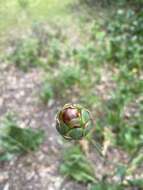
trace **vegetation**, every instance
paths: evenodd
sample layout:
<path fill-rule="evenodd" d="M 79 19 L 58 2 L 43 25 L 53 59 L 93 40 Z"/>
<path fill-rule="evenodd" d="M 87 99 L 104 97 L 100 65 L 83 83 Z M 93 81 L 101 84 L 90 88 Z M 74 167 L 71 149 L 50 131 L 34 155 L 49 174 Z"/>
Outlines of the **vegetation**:
<path fill-rule="evenodd" d="M 96 178 L 95 166 L 85 153 L 82 151 L 80 146 L 76 144 L 65 149 L 60 167 L 60 173 L 75 180 L 86 184 L 90 184 L 90 190 L 119 190 L 125 189 L 125 187 L 134 187 L 143 188 L 142 179 L 127 180 L 125 176 L 131 176 L 140 167 L 143 162 L 142 150 L 143 142 L 143 66 L 142 62 L 143 58 L 143 14 L 141 8 L 143 0 L 120 0 L 116 1 L 110 0 L 96 1 L 92 0 L 64 1 L 59 5 L 56 0 L 49 0 L 49 4 L 44 1 L 35 1 L 35 5 L 32 1 L 21 0 L 17 1 L 13 0 L 13 11 L 17 14 L 20 7 L 23 13 L 23 19 L 30 32 L 23 37 L 7 40 L 12 50 L 5 57 L 7 62 L 21 70 L 25 73 L 30 72 L 31 68 L 42 71 L 43 75 L 39 95 L 39 99 L 43 106 L 47 106 L 51 99 L 55 104 L 60 102 L 60 105 L 68 102 L 79 103 L 91 110 L 95 129 L 87 139 L 92 149 L 93 144 L 100 147 L 98 152 L 108 144 L 108 147 L 114 147 L 123 151 L 131 158 L 126 164 L 119 163 L 116 167 L 114 176 L 120 177 L 118 183 L 111 183 L 106 175 L 100 179 Z M 43 133 L 40 131 L 34 131 L 31 129 L 22 129 L 18 127 L 16 123 L 8 119 L 6 123 L 6 136 L 0 138 L 0 145 L 2 148 L 2 153 L 1 160 L 5 160 L 5 155 L 8 156 L 18 153 L 28 152 L 36 149 L 43 142 Z M 5 23 L 0 21 L 2 26 L 1 30 L 6 32 L 6 28 L 11 28 L 10 20 L 7 16 Z M 68 10 L 72 9 L 73 13 L 68 14 L 65 8 L 68 4 Z M 16 26 L 16 18 L 13 18 L 14 24 Z M 102 14 L 96 12 L 97 7 Z M 40 7 L 37 13 L 35 7 Z M 48 19 L 48 26 L 44 21 Z M 22 26 L 18 22 L 19 29 Z M 75 7 L 79 10 L 77 14 Z M 96 4 L 100 4 L 100 6 L 94 6 Z M 71 21 L 74 17 L 75 22 Z M 66 18 L 64 22 L 62 18 Z M 35 19 L 39 21 L 35 23 Z M 68 28 L 71 29 L 70 33 Z"/>
<path fill-rule="evenodd" d="M 70 149 L 65 151 L 63 158 L 64 163 L 60 165 L 60 172 L 65 175 L 68 176 L 69 176 L 75 180 L 86 183 L 87 182 L 95 182 L 96 180 L 94 175 L 94 171 L 92 167 L 90 162 L 88 161 L 87 160 L 85 156 L 81 150 L 80 147 L 76 146 L 74 147 L 70 147 Z"/>
<path fill-rule="evenodd" d="M 25 153 L 29 153 L 32 151 L 36 150 L 43 141 L 44 134 L 43 131 L 42 131 L 38 129 L 34 131 L 33 129 L 29 128 L 21 128 L 19 127 L 14 119 L 14 116 L 10 114 L 8 114 L 3 122 L 0 127 L 0 159 L 1 161 L 5 160 L 9 160 L 12 159 L 15 155 L 19 155 Z"/>

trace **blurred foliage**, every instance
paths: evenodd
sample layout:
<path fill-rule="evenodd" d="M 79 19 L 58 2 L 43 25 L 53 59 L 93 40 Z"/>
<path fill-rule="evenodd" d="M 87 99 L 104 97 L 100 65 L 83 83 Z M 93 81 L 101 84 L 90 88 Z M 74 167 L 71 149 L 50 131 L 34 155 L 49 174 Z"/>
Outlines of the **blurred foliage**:
<path fill-rule="evenodd" d="M 29 3 L 29 1 L 27 0 L 18 0 L 19 6 L 24 9 L 26 9 L 28 7 Z"/>
<path fill-rule="evenodd" d="M 64 18 L 63 21 L 66 22 L 70 19 L 70 15 L 68 13 L 70 9 L 71 8 L 67 9 L 67 5 L 72 4 L 72 3 L 77 0 L 62 0 L 62 3 L 59 3 L 59 0 L 10 0 L 12 1 L 5 0 L 7 1 L 2 1 L 0 5 L 0 14 L 1 18 L 0 23 L 0 36 L 4 37 L 5 38 L 1 41 L 5 43 L 6 43 L 7 39 L 7 35 L 9 35 L 9 31 L 12 30 L 17 30 L 17 34 L 22 31 L 26 32 L 35 21 L 38 22 L 54 22 L 58 23 L 59 19 Z M 0 44 L 0 45 L 4 45 L 2 44 Z M 7 13 L 8 10 L 8 15 Z M 11 34 L 10 37 L 11 39 Z"/>
<path fill-rule="evenodd" d="M 8 56 L 8 59 L 12 62 L 18 67 L 23 70 L 26 71 L 30 68 L 28 67 L 33 67 L 37 65 L 39 60 L 38 57 L 38 43 L 37 39 L 34 39 L 28 38 L 26 39 L 22 39 L 17 42 L 12 53 Z"/>
<path fill-rule="evenodd" d="M 143 187 L 143 179 L 138 179 L 134 180 L 129 180 L 128 183 L 133 187 L 139 187 L 141 190 Z"/>
<path fill-rule="evenodd" d="M 113 4 L 117 5 L 115 4 L 120 5 L 130 4 L 135 6 L 136 4 L 136 6 L 141 5 L 143 4 L 143 1 L 141 0 L 79 0 L 80 3 L 85 3 L 90 6 L 93 6 L 99 4 L 103 6 L 112 6 Z"/>
<path fill-rule="evenodd" d="M 68 94 L 71 94 L 71 90 L 73 90 L 73 92 L 80 87 L 78 86 L 83 86 L 83 88 L 86 84 L 86 80 L 88 80 L 86 76 L 84 76 L 84 71 L 81 71 L 80 67 L 78 65 L 76 66 L 70 66 L 66 65 L 64 66 L 59 66 L 59 69 L 55 74 L 51 75 L 48 74 L 46 78 L 43 83 L 43 88 L 41 92 L 41 96 L 42 100 L 46 103 L 51 99 L 56 98 L 66 98 L 68 101 Z M 69 100 L 71 97 L 72 96 L 69 96 Z M 54 74 L 54 71 L 50 71 L 53 72 Z"/>
<path fill-rule="evenodd" d="M 43 141 L 44 135 L 43 131 L 39 130 L 40 129 L 35 130 L 28 128 L 20 128 L 17 124 L 15 120 L 11 114 L 8 114 L 3 122 L 0 127 L 0 160 L 8 160 L 12 158 L 13 156 L 17 154 L 28 153 L 32 151 L 36 150 Z"/>
<path fill-rule="evenodd" d="M 128 150 L 133 150 L 137 145 L 139 143 L 143 141 L 143 135 L 142 127 L 143 123 L 142 116 L 142 102 L 143 84 L 141 76 L 142 76 L 142 60 L 143 50 L 142 46 L 143 42 L 143 33 L 142 35 L 143 27 L 142 23 L 143 16 L 141 11 L 137 12 L 133 10 L 129 9 L 118 9 L 117 11 L 113 12 L 111 18 L 109 17 L 104 24 L 102 23 L 101 25 L 95 22 L 91 29 L 91 41 L 95 40 L 99 47 L 95 49 L 96 54 L 100 54 L 96 57 L 100 57 L 100 64 L 105 65 L 106 62 L 108 62 L 109 68 L 115 69 L 112 75 L 112 80 L 116 83 L 116 87 L 111 91 L 107 100 L 101 100 L 100 105 L 99 112 L 102 113 L 97 122 L 99 127 L 99 136 L 102 132 L 100 129 L 102 125 L 102 129 L 103 128 L 108 126 L 117 135 L 116 143 L 121 146 Z M 132 110 L 135 110 L 131 114 Z"/>
<path fill-rule="evenodd" d="M 88 46 L 85 46 L 79 49 L 74 49 L 73 52 L 73 57 L 75 61 L 75 62 L 79 63 L 82 68 L 86 70 L 89 70 L 90 68 L 93 69 L 93 64 L 96 64 L 95 59 L 96 58 L 95 55 L 96 57 L 95 51 L 95 47 L 94 45 L 89 43 L 89 44 L 86 45 Z"/>
<path fill-rule="evenodd" d="M 37 24 L 36 23 L 32 25 L 32 28 L 30 34 L 24 37 L 19 38 L 10 40 L 11 51 L 8 53 L 7 58 L 9 62 L 13 64 L 13 63 L 20 69 L 26 72 L 31 68 L 36 67 L 43 67 L 45 70 L 48 69 L 50 65 L 52 67 L 57 65 L 59 61 L 62 54 L 62 43 L 64 42 L 65 38 L 62 34 L 57 26 L 56 26 L 54 31 L 51 29 L 41 26 L 43 25 Z"/>
<path fill-rule="evenodd" d="M 94 171 L 90 162 L 91 161 L 88 161 L 84 154 L 78 146 L 74 146 L 67 149 L 65 151 L 63 157 L 63 162 L 60 167 L 60 172 L 65 175 L 74 179 L 80 182 L 85 182 L 83 183 L 90 182 L 95 182 L 96 180 L 94 175 Z"/>
<path fill-rule="evenodd" d="M 115 64 L 122 65 L 120 64 L 126 65 L 130 69 L 143 69 L 142 64 L 140 64 L 142 59 L 143 59 L 143 46 L 142 48 L 143 40 L 143 16 L 142 12 L 140 12 L 136 13 L 136 12 L 130 9 L 128 10 L 120 9 L 114 14 L 114 18 L 113 22 L 109 21 L 107 24 L 107 30 L 109 37 L 109 50 L 108 55 L 110 60 L 114 61 Z"/>
<path fill-rule="evenodd" d="M 100 182 L 102 183 L 93 184 L 90 189 L 91 190 L 124 190 L 124 187 L 120 186 L 122 185 L 116 184 L 111 184 L 104 182 Z"/>

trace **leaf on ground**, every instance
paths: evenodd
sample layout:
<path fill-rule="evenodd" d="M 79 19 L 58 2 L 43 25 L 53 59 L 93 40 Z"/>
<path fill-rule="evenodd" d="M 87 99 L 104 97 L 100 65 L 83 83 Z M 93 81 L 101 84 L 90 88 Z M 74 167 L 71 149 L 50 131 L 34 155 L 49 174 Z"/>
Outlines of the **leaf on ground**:
<path fill-rule="evenodd" d="M 34 130 L 30 128 L 20 128 L 12 118 L 8 117 L 7 116 L 6 120 L 0 128 L 0 147 L 2 150 L 0 154 L 0 159 L 3 160 L 8 160 L 14 156 L 12 155 L 24 153 L 36 150 L 43 141 L 44 137 L 44 135 L 43 131 L 38 129 L 36 130 Z"/>

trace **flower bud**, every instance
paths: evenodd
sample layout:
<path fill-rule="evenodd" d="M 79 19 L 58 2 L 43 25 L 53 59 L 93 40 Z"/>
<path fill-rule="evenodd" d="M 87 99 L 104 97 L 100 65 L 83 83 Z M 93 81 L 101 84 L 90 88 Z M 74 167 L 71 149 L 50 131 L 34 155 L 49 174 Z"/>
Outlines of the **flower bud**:
<path fill-rule="evenodd" d="M 65 139 L 72 140 L 79 140 L 86 136 L 92 127 L 92 120 L 89 111 L 81 106 L 77 104 L 66 104 L 58 113 L 56 119 L 56 126 L 57 130 Z"/>

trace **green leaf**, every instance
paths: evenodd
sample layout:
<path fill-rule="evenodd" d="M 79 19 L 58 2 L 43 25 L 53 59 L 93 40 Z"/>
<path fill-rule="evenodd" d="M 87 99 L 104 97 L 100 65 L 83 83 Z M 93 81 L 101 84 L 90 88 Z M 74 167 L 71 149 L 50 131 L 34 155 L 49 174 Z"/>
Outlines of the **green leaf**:
<path fill-rule="evenodd" d="M 35 150 L 43 141 L 43 137 L 44 137 L 43 131 L 39 130 L 37 130 L 35 131 L 29 128 L 30 129 L 26 129 L 20 128 L 16 126 L 11 126 L 9 129 L 9 130 L 8 134 L 6 134 L 1 137 L 2 139 L 3 144 L 3 148 L 7 150 L 7 151 L 18 152 L 26 152 L 31 150 Z"/>
<path fill-rule="evenodd" d="M 12 153 L 6 152 L 1 154 L 0 155 L 0 161 L 8 161 L 12 160 L 15 155 Z"/>
<path fill-rule="evenodd" d="M 70 128 L 65 124 L 64 123 L 60 124 L 57 123 L 56 128 L 58 132 L 62 135 L 66 135 L 66 134 L 69 130 Z"/>
<path fill-rule="evenodd" d="M 143 163 L 143 154 L 140 153 L 136 158 L 135 157 L 132 163 L 132 165 L 137 166 Z"/>
<path fill-rule="evenodd" d="M 93 127 L 93 124 L 91 120 L 89 122 L 88 120 L 87 126 L 84 128 L 83 133 L 85 137 L 90 131 Z"/>
<path fill-rule="evenodd" d="M 64 154 L 63 155 L 63 162 L 60 167 L 60 172 L 64 175 L 68 176 L 79 182 L 95 182 L 94 170 L 93 169 L 90 162 L 88 161 L 87 160 L 83 153 L 78 146 L 73 146 L 75 147 L 69 147 L 68 150 L 66 149 Z"/>
<path fill-rule="evenodd" d="M 81 110 L 82 120 L 82 121 L 84 124 L 88 122 L 90 120 L 90 116 L 88 111 L 83 109 Z"/>
<path fill-rule="evenodd" d="M 75 129 L 71 129 L 68 133 L 67 135 L 76 140 L 81 139 L 83 136 L 83 129 L 79 128 L 73 128 Z"/>
<path fill-rule="evenodd" d="M 1 160 L 7 160 L 11 159 L 14 155 L 20 154 L 22 153 L 36 150 L 43 141 L 44 137 L 44 133 L 43 131 L 38 129 L 34 130 L 30 128 L 20 128 L 16 123 L 11 117 L 7 117 L 0 130 L 0 147 L 2 150 L 0 157 Z"/>
<path fill-rule="evenodd" d="M 116 175 L 120 177 L 121 178 L 125 175 L 126 171 L 126 167 L 123 165 L 119 165 L 117 168 Z"/>
<path fill-rule="evenodd" d="M 134 180 L 128 180 L 128 182 L 131 186 L 135 186 L 141 188 L 143 188 L 143 179 L 138 179 Z"/>

